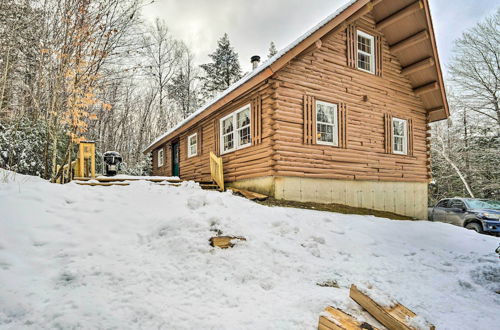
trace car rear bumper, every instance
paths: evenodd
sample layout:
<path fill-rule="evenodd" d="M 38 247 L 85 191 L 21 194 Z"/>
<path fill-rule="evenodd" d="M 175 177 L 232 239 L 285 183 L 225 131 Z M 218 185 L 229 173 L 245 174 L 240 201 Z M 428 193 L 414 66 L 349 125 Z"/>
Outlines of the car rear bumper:
<path fill-rule="evenodd" d="M 497 221 L 483 220 L 483 228 L 485 232 L 494 233 L 500 233 L 500 221 Z"/>

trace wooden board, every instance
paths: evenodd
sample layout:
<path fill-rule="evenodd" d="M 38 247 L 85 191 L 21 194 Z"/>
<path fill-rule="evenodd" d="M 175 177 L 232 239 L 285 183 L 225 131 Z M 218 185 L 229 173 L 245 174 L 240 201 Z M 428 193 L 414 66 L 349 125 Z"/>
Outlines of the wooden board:
<path fill-rule="evenodd" d="M 319 330 L 358 330 L 362 329 L 371 330 L 378 330 L 377 328 L 365 322 L 361 322 L 357 320 L 352 316 L 340 310 L 333 307 L 327 307 L 324 312 L 329 314 L 326 316 L 320 316 L 318 327 Z"/>
<path fill-rule="evenodd" d="M 84 186 L 127 186 L 131 185 L 129 183 L 121 182 L 112 182 L 108 183 L 98 182 L 76 182 L 76 184 Z"/>
<path fill-rule="evenodd" d="M 235 193 L 240 194 L 244 197 L 251 200 L 258 200 L 260 201 L 265 200 L 269 197 L 266 195 L 265 195 L 249 191 L 241 189 L 235 188 L 228 188 L 231 190 Z"/>
<path fill-rule="evenodd" d="M 246 238 L 242 237 L 222 236 L 216 236 L 218 237 L 213 237 L 209 239 L 211 246 L 216 247 L 218 247 L 222 249 L 232 248 L 235 244 L 231 242 L 234 240 L 246 241 Z"/>
<path fill-rule="evenodd" d="M 146 178 L 148 179 L 140 178 L 116 178 L 112 177 L 96 178 L 93 179 L 89 178 L 75 177 L 74 180 L 79 181 L 86 181 L 95 180 L 101 182 L 124 182 L 128 181 L 130 182 L 141 181 L 145 181 L 157 183 L 164 182 L 175 183 L 179 183 L 183 182 L 183 180 L 177 179 L 168 179 L 168 180 L 161 178 Z"/>
<path fill-rule="evenodd" d="M 416 314 L 404 306 L 398 303 L 390 307 L 385 307 L 380 305 L 366 294 L 362 292 L 354 285 L 352 285 L 350 291 L 350 297 L 367 311 L 382 324 L 391 330 L 416 330 L 418 329 L 409 325 L 409 320 L 415 318 Z M 428 325 L 425 329 L 435 330 L 434 325 Z"/>

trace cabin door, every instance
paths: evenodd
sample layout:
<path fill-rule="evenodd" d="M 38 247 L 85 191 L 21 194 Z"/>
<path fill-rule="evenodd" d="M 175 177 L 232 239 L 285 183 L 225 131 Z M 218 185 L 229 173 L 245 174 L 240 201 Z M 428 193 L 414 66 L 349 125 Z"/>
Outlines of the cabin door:
<path fill-rule="evenodd" d="M 172 176 L 180 176 L 180 149 L 179 142 L 176 142 L 172 144 Z"/>

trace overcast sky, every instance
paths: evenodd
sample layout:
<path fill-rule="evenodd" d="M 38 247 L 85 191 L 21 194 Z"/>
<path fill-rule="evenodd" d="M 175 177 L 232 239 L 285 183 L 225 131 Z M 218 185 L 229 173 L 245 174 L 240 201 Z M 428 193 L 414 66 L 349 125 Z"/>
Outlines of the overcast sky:
<path fill-rule="evenodd" d="M 208 62 L 207 54 L 214 51 L 218 39 L 227 31 L 233 45 L 239 54 L 244 71 L 251 70 L 250 57 L 256 55 L 267 57 L 270 42 L 274 41 L 279 49 L 283 48 L 348 1 L 344 0 L 154 0 L 156 2 L 144 8 L 144 16 L 152 22 L 156 16 L 164 19 L 174 35 L 188 44 L 193 51 L 199 64 Z M 440 56 L 444 66 L 448 63 L 453 43 L 464 31 L 486 16 L 492 14 L 498 5 L 498 0 L 430 0 Z"/>

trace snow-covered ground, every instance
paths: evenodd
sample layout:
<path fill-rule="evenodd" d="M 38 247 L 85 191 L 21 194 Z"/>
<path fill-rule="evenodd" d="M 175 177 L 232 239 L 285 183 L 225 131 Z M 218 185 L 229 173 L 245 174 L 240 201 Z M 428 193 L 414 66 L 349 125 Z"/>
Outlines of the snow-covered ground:
<path fill-rule="evenodd" d="M 500 240 L 441 223 L 393 221 L 369 216 L 345 215 L 305 210 L 265 207 L 227 193 L 204 191 L 192 182 L 179 187 L 161 186 L 146 182 L 133 182 L 127 187 L 85 187 L 74 184 L 56 185 L 34 178 L 9 175 L 0 171 L 0 329 L 316 329 L 319 315 L 326 306 L 333 305 L 374 323 L 348 296 L 348 287 L 353 283 L 363 286 L 373 285 L 435 324 L 438 329 L 498 329 L 500 322 L 500 276 L 500 261 L 494 252 Z M 229 250 L 214 249 L 207 242 L 217 229 L 225 234 L 245 236 L 248 240 Z M 336 281 L 341 288 L 320 287 L 316 283 Z"/>

